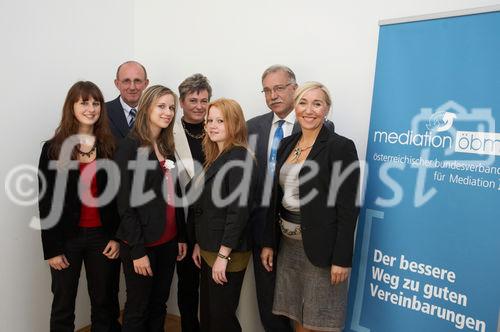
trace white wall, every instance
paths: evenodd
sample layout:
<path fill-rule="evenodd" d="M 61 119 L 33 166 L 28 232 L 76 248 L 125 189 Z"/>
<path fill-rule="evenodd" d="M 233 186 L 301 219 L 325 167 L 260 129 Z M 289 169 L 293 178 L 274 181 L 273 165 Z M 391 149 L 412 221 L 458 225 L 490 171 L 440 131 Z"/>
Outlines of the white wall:
<path fill-rule="evenodd" d="M 248 2 L 225 0 L 210 1 L 196 0 L 180 2 L 149 0 L 136 2 L 135 15 L 135 54 L 148 65 L 152 83 L 161 83 L 174 88 L 187 76 L 196 72 L 202 72 L 211 80 L 214 90 L 214 97 L 229 97 L 239 100 L 248 118 L 267 111 L 261 91 L 260 76 L 264 69 L 275 63 L 284 63 L 295 71 L 299 83 L 314 79 L 323 83 L 330 89 L 333 96 L 333 108 L 330 116 L 336 124 L 338 132 L 353 139 L 357 144 L 360 157 L 365 155 L 378 37 L 378 20 L 418 15 L 498 4 L 499 0 L 433 0 L 325 1 L 281 0 L 277 1 L 259 0 Z"/>
<path fill-rule="evenodd" d="M 14 166 L 22 164 L 36 165 L 42 141 L 50 137 L 58 122 L 62 103 L 69 87 L 78 79 L 92 80 L 100 86 L 108 101 L 117 94 L 112 82 L 117 64 L 133 57 L 146 65 L 152 84 L 159 83 L 175 88 L 186 77 L 198 71 L 208 76 L 214 88 L 214 98 L 224 96 L 239 100 L 248 118 L 266 111 L 260 83 L 260 75 L 267 66 L 276 63 L 288 64 L 296 73 L 299 81 L 317 80 L 326 84 L 333 94 L 334 104 L 330 116 L 335 122 L 339 132 L 355 140 L 361 157 L 365 155 L 375 64 L 379 20 L 498 4 L 498 0 L 419 0 L 339 1 L 257 0 L 250 2 L 223 0 L 212 1 L 118 0 L 89 0 L 84 2 L 56 0 L 47 1 L 23 0 L 14 1 L 0 0 L 0 28 L 2 75 L 0 82 L 1 100 L 1 150 L 0 177 L 4 184 L 6 175 Z M 9 201 L 2 189 L 0 203 L 1 223 L 4 227 L 0 234 L 0 251 L 4 257 L 0 269 L 0 312 L 1 330 L 12 331 L 47 331 L 51 300 L 49 271 L 42 257 L 39 232 L 29 229 L 28 222 L 36 212 L 35 207 L 19 207 Z M 239 311 L 244 331 L 259 331 L 253 277 L 250 270 L 246 278 Z M 81 327 L 90 321 L 86 287 L 81 288 L 77 308 L 77 326 Z M 175 296 L 171 297 L 169 309 L 176 313 Z"/>
<path fill-rule="evenodd" d="M 0 5 L 1 63 L 2 77 L 0 81 L 1 101 L 1 152 L 0 172 L 3 188 L 6 173 L 16 165 L 24 164 L 37 165 L 42 141 L 50 138 L 61 116 L 62 103 L 69 88 L 74 82 L 81 79 L 90 80 L 99 85 L 108 99 L 116 96 L 113 80 L 117 64 L 133 56 L 133 4 L 131 0 L 101 1 L 97 0 L 77 1 L 53 0 L 49 1 L 1 0 Z M 0 251 L 3 257 L 0 269 L 0 331 L 47 331 L 52 297 L 50 290 L 50 274 L 47 264 L 43 260 L 40 233 L 27 227 L 31 217 L 38 214 L 35 207 L 19 207 L 9 201 L 3 189 L 0 193 L 0 217 L 2 228 L 0 232 Z M 81 327 L 87 325 L 90 317 L 89 302 L 85 284 L 86 279 L 82 277 L 77 306 L 76 326 Z"/>

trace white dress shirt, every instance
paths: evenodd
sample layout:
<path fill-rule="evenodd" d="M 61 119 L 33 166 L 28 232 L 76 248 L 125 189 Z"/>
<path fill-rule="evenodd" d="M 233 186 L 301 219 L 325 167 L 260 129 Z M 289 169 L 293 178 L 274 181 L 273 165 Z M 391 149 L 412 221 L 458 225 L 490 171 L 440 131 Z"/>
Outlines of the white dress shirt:
<path fill-rule="evenodd" d="M 267 154 L 268 160 L 270 155 L 271 151 L 272 144 L 276 130 L 278 127 L 278 121 L 281 120 L 285 120 L 285 121 L 282 126 L 284 135 L 283 138 L 288 136 L 291 135 L 296 118 L 295 115 L 295 111 L 293 110 L 283 119 L 279 118 L 275 113 L 274 115 L 270 133 L 269 138 Z"/>

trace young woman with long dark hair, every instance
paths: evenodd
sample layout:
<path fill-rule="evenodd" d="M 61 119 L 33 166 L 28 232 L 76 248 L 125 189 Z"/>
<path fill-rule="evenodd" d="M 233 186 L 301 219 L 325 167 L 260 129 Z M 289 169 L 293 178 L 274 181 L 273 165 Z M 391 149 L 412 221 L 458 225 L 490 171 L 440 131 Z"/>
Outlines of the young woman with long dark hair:
<path fill-rule="evenodd" d="M 61 121 L 55 132 L 54 136 L 43 145 L 39 163 L 39 174 L 41 190 L 39 200 L 39 208 L 42 230 L 42 240 L 44 256 L 50 266 L 53 297 L 50 322 L 50 331 L 74 331 L 75 303 L 82 263 L 85 264 L 88 289 L 90 295 L 92 331 L 115 331 L 117 323 L 113 316 L 109 293 L 109 284 L 110 260 L 119 258 L 120 244 L 113 239 L 119 220 L 113 200 L 101 201 L 101 195 L 108 185 L 108 173 L 99 166 L 112 156 L 115 147 L 113 137 L 110 132 L 104 107 L 104 98 L 98 87 L 93 82 L 81 81 L 74 84 L 68 92 L 63 108 Z M 57 179 L 65 179 L 62 190 L 58 190 Z M 60 213 L 51 213 L 60 208 Z"/>

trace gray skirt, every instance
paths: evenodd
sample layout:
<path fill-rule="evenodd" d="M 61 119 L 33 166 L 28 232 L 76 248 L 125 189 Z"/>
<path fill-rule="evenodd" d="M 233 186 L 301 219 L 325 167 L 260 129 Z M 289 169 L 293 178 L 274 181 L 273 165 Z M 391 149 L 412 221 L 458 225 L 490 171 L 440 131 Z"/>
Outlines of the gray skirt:
<path fill-rule="evenodd" d="M 345 320 L 348 286 L 348 281 L 335 285 L 331 284 L 331 267 L 322 268 L 314 266 L 305 255 L 302 240 L 292 239 L 286 236 L 282 236 L 277 262 L 277 271 L 273 310 L 274 314 L 282 315 L 298 322 L 306 328 L 321 331 L 342 331 Z"/>

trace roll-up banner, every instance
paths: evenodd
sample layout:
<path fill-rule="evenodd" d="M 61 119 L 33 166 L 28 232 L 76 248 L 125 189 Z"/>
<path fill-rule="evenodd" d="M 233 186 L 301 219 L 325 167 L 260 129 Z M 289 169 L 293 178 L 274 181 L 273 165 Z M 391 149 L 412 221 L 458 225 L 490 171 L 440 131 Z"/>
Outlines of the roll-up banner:
<path fill-rule="evenodd" d="M 345 331 L 397 332 L 500 331 L 500 132 L 495 122 L 500 119 L 500 8 L 495 7 L 464 14 L 406 22 L 390 22 L 380 27 L 376 72 L 368 142 L 365 193 L 357 231 L 354 263 L 350 281 L 349 306 Z"/>

